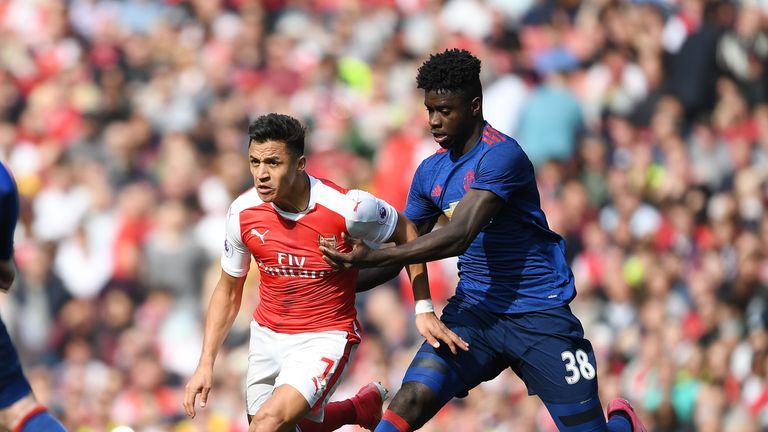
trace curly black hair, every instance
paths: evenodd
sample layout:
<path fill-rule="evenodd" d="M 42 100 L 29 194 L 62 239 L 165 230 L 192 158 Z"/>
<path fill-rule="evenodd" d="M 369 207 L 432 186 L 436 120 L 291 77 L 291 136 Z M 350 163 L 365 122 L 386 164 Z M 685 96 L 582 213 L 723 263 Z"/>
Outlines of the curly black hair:
<path fill-rule="evenodd" d="M 305 127 L 296 119 L 287 115 L 275 113 L 271 113 L 260 116 L 250 123 L 248 130 L 249 138 L 249 147 L 251 142 L 262 143 L 269 141 L 277 141 L 284 142 L 290 152 L 297 156 L 304 155 Z"/>
<path fill-rule="evenodd" d="M 481 96 L 482 90 L 479 76 L 481 68 L 481 61 L 466 50 L 454 48 L 432 55 L 422 65 L 418 70 L 417 81 L 417 87 L 426 91 L 451 92 L 458 92 L 471 97 Z"/>

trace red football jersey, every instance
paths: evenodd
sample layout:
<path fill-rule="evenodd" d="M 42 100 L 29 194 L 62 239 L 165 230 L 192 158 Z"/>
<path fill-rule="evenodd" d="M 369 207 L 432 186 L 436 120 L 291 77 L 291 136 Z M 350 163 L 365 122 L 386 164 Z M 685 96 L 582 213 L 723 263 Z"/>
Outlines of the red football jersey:
<path fill-rule="evenodd" d="M 259 324 L 277 332 L 289 334 L 333 330 L 341 330 L 355 334 L 356 309 L 354 304 L 357 270 L 335 270 L 324 261 L 318 248 L 321 241 L 335 246 L 342 251 L 350 251 L 350 245 L 342 241 L 342 233 L 373 243 L 382 243 L 389 239 L 394 231 L 398 218 L 396 210 L 387 203 L 362 190 L 346 190 L 328 181 L 310 177 L 310 193 L 308 209 L 300 213 L 285 212 L 273 204 L 263 202 L 254 188 L 244 193 L 233 202 L 228 212 L 225 242 L 221 260 L 223 270 L 232 276 L 241 277 L 247 274 L 253 256 L 260 270 L 260 302 L 252 315 Z"/>

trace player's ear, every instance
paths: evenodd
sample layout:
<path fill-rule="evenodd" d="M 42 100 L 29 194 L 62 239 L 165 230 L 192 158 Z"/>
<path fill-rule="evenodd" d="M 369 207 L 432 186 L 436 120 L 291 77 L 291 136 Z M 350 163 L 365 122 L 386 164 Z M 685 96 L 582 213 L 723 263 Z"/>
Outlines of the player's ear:
<path fill-rule="evenodd" d="M 305 170 L 306 166 L 306 158 L 304 155 L 300 155 L 297 160 L 297 168 L 296 168 L 298 173 L 301 173 Z"/>
<path fill-rule="evenodd" d="M 480 115 L 482 107 L 482 98 L 479 96 L 475 96 L 471 101 L 471 111 L 473 116 L 477 116 Z"/>

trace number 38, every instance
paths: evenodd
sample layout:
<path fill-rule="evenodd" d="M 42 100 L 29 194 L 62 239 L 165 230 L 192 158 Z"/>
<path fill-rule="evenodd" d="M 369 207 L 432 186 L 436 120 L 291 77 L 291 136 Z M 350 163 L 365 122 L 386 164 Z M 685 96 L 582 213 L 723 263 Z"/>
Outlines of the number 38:
<path fill-rule="evenodd" d="M 596 373 L 594 366 L 589 362 L 589 358 L 586 352 L 580 349 L 575 351 L 575 353 L 568 351 L 563 351 L 561 354 L 561 358 L 565 363 L 565 368 L 568 373 L 565 378 L 566 382 L 569 384 L 576 384 L 582 377 L 587 380 L 591 380 L 595 377 Z"/>

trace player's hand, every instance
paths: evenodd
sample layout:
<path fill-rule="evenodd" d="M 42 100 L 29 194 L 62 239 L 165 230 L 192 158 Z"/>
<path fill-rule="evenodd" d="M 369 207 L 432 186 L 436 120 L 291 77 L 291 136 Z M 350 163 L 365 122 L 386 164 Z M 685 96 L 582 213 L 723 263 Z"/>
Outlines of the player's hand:
<path fill-rule="evenodd" d="M 195 416 L 195 401 L 198 393 L 201 395 L 200 402 L 200 407 L 206 407 L 208 396 L 212 385 L 213 367 L 203 367 L 199 366 L 187 383 L 185 387 L 184 407 L 187 415 L 193 419 Z"/>
<path fill-rule="evenodd" d="M 354 267 L 366 267 L 369 263 L 369 257 L 372 251 L 364 242 L 350 237 L 344 232 L 342 235 L 343 240 L 352 244 L 352 250 L 348 253 L 344 253 L 337 250 L 333 247 L 321 243 L 319 248 L 323 255 L 323 259 L 333 268 L 338 270 L 343 269 L 348 269 Z"/>
<path fill-rule="evenodd" d="M 436 316 L 434 312 L 427 312 L 416 315 L 416 326 L 419 332 L 426 340 L 430 345 L 436 348 L 440 346 L 440 341 L 445 342 L 453 354 L 457 354 L 458 349 L 469 351 L 469 345 L 460 337 L 452 331 Z"/>

